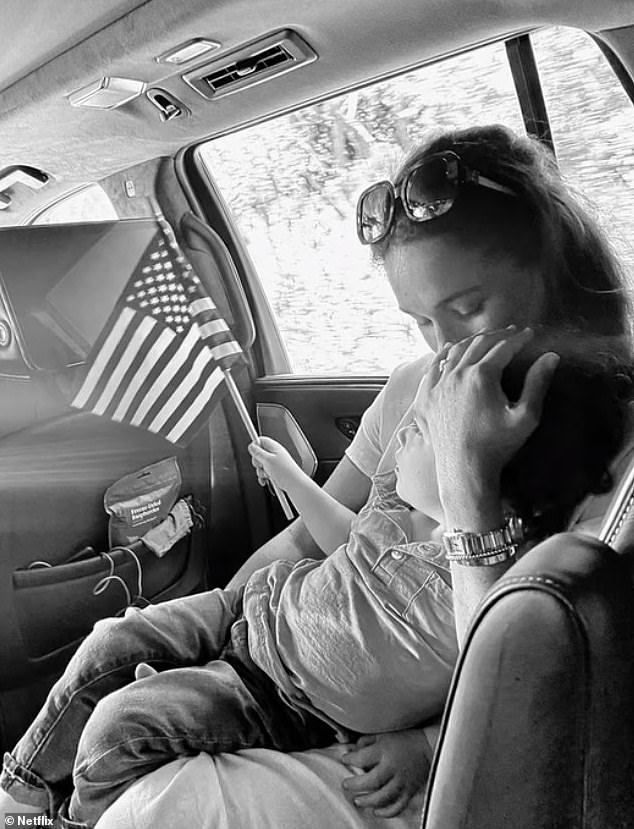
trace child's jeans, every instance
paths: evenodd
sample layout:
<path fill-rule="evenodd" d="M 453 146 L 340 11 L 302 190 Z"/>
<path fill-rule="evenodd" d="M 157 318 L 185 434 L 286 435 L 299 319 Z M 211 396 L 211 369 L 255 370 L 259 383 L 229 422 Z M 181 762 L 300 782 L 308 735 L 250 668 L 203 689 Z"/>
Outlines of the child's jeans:
<path fill-rule="evenodd" d="M 273 682 L 253 663 L 248 653 L 246 622 L 239 616 L 241 597 L 238 593 L 216 590 L 141 609 L 129 609 L 123 618 L 101 620 L 75 653 L 62 677 L 52 689 L 42 709 L 12 753 L 5 755 L 0 785 L 19 802 L 47 809 L 50 816 L 58 816 L 63 827 L 93 826 L 106 808 L 133 782 L 177 756 L 186 754 L 230 752 L 249 747 L 270 747 L 288 751 L 332 743 L 333 730 L 312 715 L 297 711 L 282 701 Z M 153 665 L 160 673 L 134 681 L 134 670 L 141 661 Z"/>

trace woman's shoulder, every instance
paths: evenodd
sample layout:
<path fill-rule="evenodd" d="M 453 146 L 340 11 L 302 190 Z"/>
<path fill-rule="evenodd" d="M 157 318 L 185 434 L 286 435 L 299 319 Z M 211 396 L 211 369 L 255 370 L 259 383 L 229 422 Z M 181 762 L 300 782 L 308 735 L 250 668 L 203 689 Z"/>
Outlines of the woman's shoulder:
<path fill-rule="evenodd" d="M 393 399 L 398 400 L 409 405 L 412 401 L 418 388 L 421 379 L 433 356 L 432 352 L 423 355 L 412 361 L 405 362 L 398 365 L 391 373 L 385 388 L 386 395 Z"/>
<path fill-rule="evenodd" d="M 388 383 L 394 385 L 418 383 L 433 357 L 433 353 L 429 352 L 422 355 L 415 359 L 398 364 L 392 371 L 389 378 Z"/>

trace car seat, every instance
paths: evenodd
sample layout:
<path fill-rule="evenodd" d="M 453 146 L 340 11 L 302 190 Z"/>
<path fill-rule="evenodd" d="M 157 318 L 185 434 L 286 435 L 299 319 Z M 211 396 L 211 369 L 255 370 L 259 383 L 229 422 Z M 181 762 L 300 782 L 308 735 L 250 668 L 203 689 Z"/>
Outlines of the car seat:
<path fill-rule="evenodd" d="M 634 827 L 634 592 L 631 576 L 632 548 L 634 541 L 634 470 L 632 466 L 608 512 L 599 539 L 575 533 L 563 533 L 542 542 L 515 564 L 487 595 L 471 624 L 453 679 L 430 776 L 421 829 L 624 829 Z"/>

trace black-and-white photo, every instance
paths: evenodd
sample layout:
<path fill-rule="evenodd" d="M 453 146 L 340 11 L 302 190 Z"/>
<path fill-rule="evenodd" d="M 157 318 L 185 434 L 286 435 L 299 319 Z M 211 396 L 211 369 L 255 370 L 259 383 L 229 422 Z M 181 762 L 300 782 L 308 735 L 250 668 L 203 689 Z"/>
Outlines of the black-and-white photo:
<path fill-rule="evenodd" d="M 6 826 L 102 829 L 634 829 L 634 6 L 630 0 L 390 0 L 4 0 L 0 6 L 0 762 L 0 817 Z"/>

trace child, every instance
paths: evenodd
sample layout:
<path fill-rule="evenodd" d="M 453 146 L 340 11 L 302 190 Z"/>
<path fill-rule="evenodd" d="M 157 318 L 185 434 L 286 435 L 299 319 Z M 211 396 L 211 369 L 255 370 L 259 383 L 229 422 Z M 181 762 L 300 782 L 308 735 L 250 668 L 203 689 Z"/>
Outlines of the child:
<path fill-rule="evenodd" d="M 215 590 L 139 610 L 130 608 L 123 619 L 100 620 L 75 654 L 31 727 L 5 762 L 1 786 L 20 802 L 49 808 L 63 827 L 93 826 L 105 809 L 135 780 L 180 754 L 229 752 L 260 745 L 287 751 L 324 745 L 362 733 L 393 731 L 418 725 L 441 711 L 457 654 L 449 568 L 441 543 L 443 507 L 435 482 L 434 448 L 427 442 L 422 414 L 414 409 L 400 433 L 397 471 L 375 475 L 370 500 L 357 516 L 329 497 L 299 470 L 279 444 L 265 438 L 249 448 L 261 482 L 270 477 L 288 493 L 327 559 L 279 562 L 256 572 L 241 591 Z M 564 526 L 572 508 L 586 493 L 605 487 L 608 464 L 624 437 L 626 403 L 621 392 L 623 370 L 607 364 L 563 360 L 552 378 L 539 425 L 504 470 L 502 494 L 507 510 L 521 510 L 531 541 Z M 488 379 L 508 406 L 524 401 L 522 385 L 528 367 L 540 365 L 546 381 L 554 369 L 543 348 L 511 361 Z M 544 464 L 563 433 L 567 439 L 559 440 L 560 490 L 541 486 L 531 473 L 535 460 Z M 490 343 L 513 340 L 513 355 L 526 346 L 531 332 L 504 331 L 493 336 Z M 158 672 L 141 669 L 135 682 L 135 668 L 149 662 Z M 589 462 L 585 450 L 591 440 L 596 448 Z M 513 482 L 527 470 L 523 485 Z"/>

